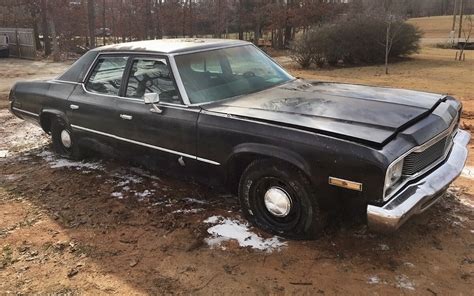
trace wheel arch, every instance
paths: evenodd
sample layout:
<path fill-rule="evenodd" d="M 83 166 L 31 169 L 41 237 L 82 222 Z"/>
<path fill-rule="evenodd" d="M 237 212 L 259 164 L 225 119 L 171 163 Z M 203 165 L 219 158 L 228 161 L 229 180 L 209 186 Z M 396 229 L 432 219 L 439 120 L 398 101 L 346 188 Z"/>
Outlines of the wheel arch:
<path fill-rule="evenodd" d="M 272 145 L 255 143 L 248 143 L 244 144 L 241 144 L 235 147 L 225 163 L 226 182 L 232 192 L 236 192 L 240 178 L 243 172 L 248 165 L 255 160 L 263 158 L 271 158 L 277 160 L 279 160 L 292 165 L 299 169 L 310 179 L 311 173 L 309 165 L 301 155 L 288 149 Z"/>
<path fill-rule="evenodd" d="M 56 118 L 60 118 L 61 119 L 68 124 L 68 122 L 67 117 L 65 113 L 59 110 L 55 109 L 43 109 L 41 112 L 39 117 L 40 125 L 45 132 L 49 134 L 50 134 L 52 121 Z"/>

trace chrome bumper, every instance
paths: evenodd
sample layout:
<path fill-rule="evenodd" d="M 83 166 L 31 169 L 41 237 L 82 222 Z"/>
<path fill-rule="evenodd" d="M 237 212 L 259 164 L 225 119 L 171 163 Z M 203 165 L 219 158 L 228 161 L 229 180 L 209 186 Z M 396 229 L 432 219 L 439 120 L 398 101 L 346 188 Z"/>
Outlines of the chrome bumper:
<path fill-rule="evenodd" d="M 388 202 L 382 206 L 368 205 L 367 210 L 367 218 L 369 228 L 376 231 L 386 232 L 395 231 L 408 219 L 413 215 L 421 213 L 437 201 L 444 193 L 449 186 L 461 173 L 468 155 L 468 150 L 467 146 L 470 140 L 470 133 L 459 129 L 454 139 L 454 143 L 452 149 L 445 162 L 433 171 L 414 182 L 408 185 L 397 194 Z"/>

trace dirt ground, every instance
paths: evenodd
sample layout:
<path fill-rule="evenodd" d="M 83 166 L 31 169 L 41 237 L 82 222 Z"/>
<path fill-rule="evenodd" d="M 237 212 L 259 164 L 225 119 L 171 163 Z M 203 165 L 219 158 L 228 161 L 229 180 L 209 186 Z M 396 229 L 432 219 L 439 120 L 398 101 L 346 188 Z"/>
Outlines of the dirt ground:
<path fill-rule="evenodd" d="M 474 159 L 471 146 L 471 157 L 464 173 L 450 189 L 446 197 L 422 215 L 413 218 L 396 233 L 384 235 L 368 232 L 365 225 L 346 221 L 335 222 L 318 241 L 288 241 L 267 235 L 247 225 L 240 215 L 238 204 L 235 198 L 189 180 L 173 178 L 166 174 L 127 164 L 124 160 L 90 159 L 85 162 L 73 162 L 58 158 L 52 154 L 49 139 L 37 127 L 13 117 L 5 108 L 8 92 L 13 82 L 22 79 L 53 77 L 64 70 L 68 64 L 9 60 L 0 60 L 0 117 L 0 252 L 0 294 L 7 294 L 210 294 L 322 294 L 390 295 L 409 294 L 432 295 L 470 295 L 473 287 L 474 264 Z M 452 51 L 427 48 L 410 60 L 392 65 L 390 76 L 384 76 L 380 67 L 366 67 L 302 71 L 289 65 L 294 75 L 315 79 L 374 84 L 449 93 L 460 98 L 464 102 L 463 127 L 474 127 L 474 57 L 470 52 L 466 63 L 453 62 Z"/>

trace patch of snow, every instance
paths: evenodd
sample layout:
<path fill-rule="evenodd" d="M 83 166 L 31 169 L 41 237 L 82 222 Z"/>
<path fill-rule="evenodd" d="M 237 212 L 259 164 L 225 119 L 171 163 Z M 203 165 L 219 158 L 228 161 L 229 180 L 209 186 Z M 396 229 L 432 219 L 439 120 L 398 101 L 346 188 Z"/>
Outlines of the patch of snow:
<path fill-rule="evenodd" d="M 203 204 L 207 204 L 208 202 L 206 201 L 193 198 L 192 198 L 186 197 L 188 198 L 184 198 L 183 200 L 189 203 Z"/>
<path fill-rule="evenodd" d="M 369 276 L 367 283 L 370 284 L 379 284 L 381 282 L 379 277 L 375 275 L 370 277 Z"/>
<path fill-rule="evenodd" d="M 399 288 L 410 290 L 415 290 L 415 284 L 405 275 L 399 275 L 395 277 L 396 281 L 396 286 Z"/>
<path fill-rule="evenodd" d="M 153 194 L 152 192 L 155 190 L 145 190 L 142 192 L 135 192 L 135 196 L 139 197 L 140 199 L 143 198 L 147 197 Z"/>
<path fill-rule="evenodd" d="M 474 167 L 469 166 L 465 166 L 463 170 L 462 171 L 461 176 L 469 179 L 474 179 Z"/>
<path fill-rule="evenodd" d="M 8 150 L 0 150 L 0 158 L 4 158 L 8 156 L 9 152 Z"/>
<path fill-rule="evenodd" d="M 112 192 L 111 195 L 113 197 L 115 197 L 119 199 L 123 199 L 124 197 L 122 193 L 123 192 Z"/>
<path fill-rule="evenodd" d="M 133 167 L 129 169 L 131 170 L 131 171 L 143 177 L 146 177 L 150 179 L 160 181 L 161 183 L 161 179 L 158 177 L 154 175 L 148 171 L 144 170 L 140 168 L 137 168 Z"/>
<path fill-rule="evenodd" d="M 138 184 L 143 182 L 143 179 L 140 177 L 130 174 L 126 174 L 122 175 L 116 175 L 120 178 L 124 180 L 118 184 L 120 184 L 120 183 L 124 185 L 126 184 L 135 183 L 133 184 Z M 121 186 L 123 186 L 122 185 L 118 185 Z"/>
<path fill-rule="evenodd" d="M 214 224 L 216 223 L 224 217 L 220 216 L 210 216 L 212 217 L 208 217 L 206 220 L 202 221 L 205 223 Z"/>
<path fill-rule="evenodd" d="M 378 247 L 379 250 L 386 251 L 390 250 L 390 247 L 388 245 L 384 244 L 379 244 Z"/>
<path fill-rule="evenodd" d="M 97 162 L 89 162 L 73 161 L 66 159 L 61 158 L 57 158 L 52 152 L 44 150 L 40 153 L 36 154 L 49 163 L 51 168 L 74 168 L 78 170 L 84 170 L 85 173 L 90 172 L 89 170 L 99 170 L 103 169 L 102 165 Z"/>
<path fill-rule="evenodd" d="M 286 243 L 281 241 L 277 236 L 267 239 L 265 239 L 254 233 L 249 230 L 249 225 L 234 219 L 226 218 L 219 216 L 208 217 L 204 222 L 213 224 L 218 223 L 207 230 L 207 232 L 212 236 L 206 239 L 207 244 L 212 248 L 217 246 L 218 248 L 224 242 L 232 240 L 236 240 L 241 247 L 250 247 L 254 249 L 270 252 L 278 250 L 287 245 Z"/>
<path fill-rule="evenodd" d="M 173 211 L 172 213 L 180 213 L 187 214 L 192 213 L 192 214 L 200 212 L 204 210 L 203 208 L 197 208 L 195 209 L 181 209 Z"/>

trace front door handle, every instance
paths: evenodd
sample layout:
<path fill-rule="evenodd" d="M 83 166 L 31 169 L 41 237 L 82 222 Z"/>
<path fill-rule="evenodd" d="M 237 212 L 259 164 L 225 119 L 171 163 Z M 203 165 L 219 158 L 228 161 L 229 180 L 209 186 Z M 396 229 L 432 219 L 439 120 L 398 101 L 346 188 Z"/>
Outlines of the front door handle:
<path fill-rule="evenodd" d="M 71 104 L 70 107 L 70 109 L 75 110 L 79 109 L 79 106 L 77 105 Z"/>
<path fill-rule="evenodd" d="M 123 119 L 127 120 L 131 120 L 134 118 L 130 115 L 124 114 L 120 114 L 120 117 Z"/>

